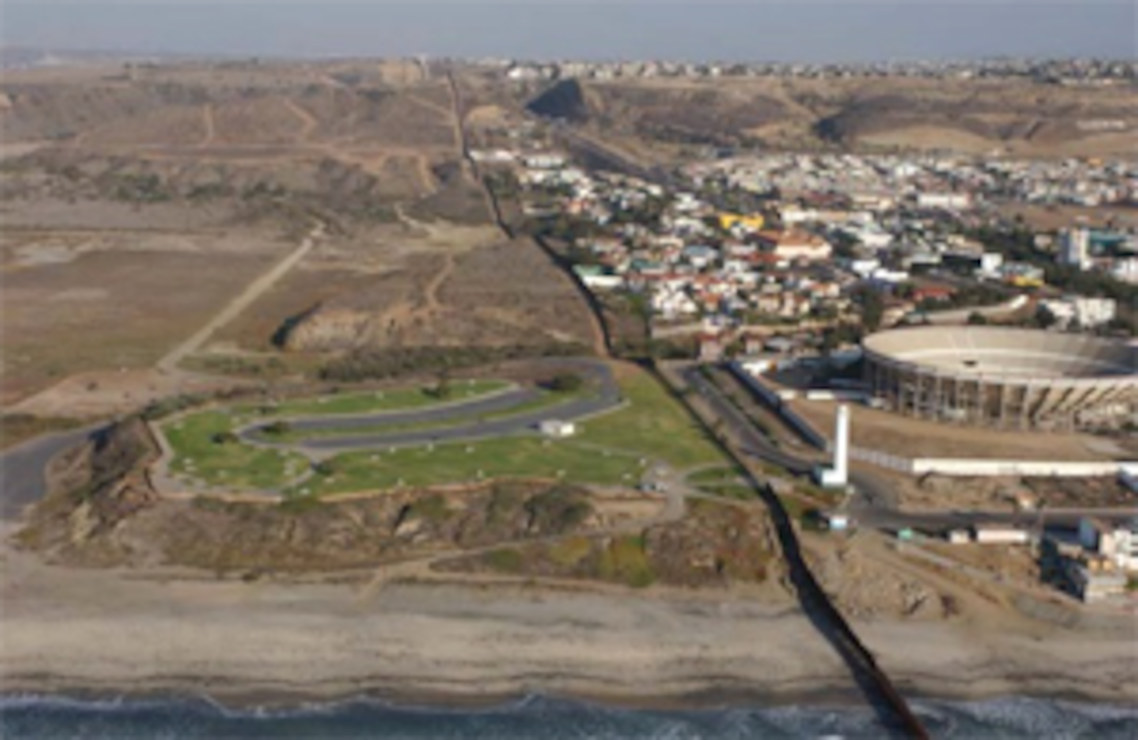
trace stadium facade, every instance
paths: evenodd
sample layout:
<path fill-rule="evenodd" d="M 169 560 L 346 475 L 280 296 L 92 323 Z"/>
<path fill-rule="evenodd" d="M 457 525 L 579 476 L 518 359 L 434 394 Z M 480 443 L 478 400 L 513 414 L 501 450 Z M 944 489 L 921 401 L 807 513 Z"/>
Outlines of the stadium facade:
<path fill-rule="evenodd" d="M 874 397 L 887 408 L 909 416 L 1001 428 L 1066 430 L 1117 426 L 1133 420 L 1138 406 L 1138 346 L 1084 335 L 999 327 L 932 327 L 926 326 L 878 332 L 863 339 L 864 378 Z"/>

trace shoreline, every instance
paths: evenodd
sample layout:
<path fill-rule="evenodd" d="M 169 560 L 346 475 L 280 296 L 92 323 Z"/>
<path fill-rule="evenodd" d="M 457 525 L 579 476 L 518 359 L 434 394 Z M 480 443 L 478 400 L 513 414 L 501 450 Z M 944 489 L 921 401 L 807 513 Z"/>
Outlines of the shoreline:
<path fill-rule="evenodd" d="M 120 701 L 131 702 L 199 700 L 229 711 L 292 711 L 370 702 L 392 708 L 445 712 L 493 710 L 519 704 L 535 697 L 594 705 L 614 710 L 635 711 L 691 712 L 798 707 L 826 709 L 871 709 L 860 692 L 848 686 L 819 682 L 762 688 L 736 681 L 691 678 L 691 686 L 683 691 L 634 693 L 616 690 L 600 691 L 572 684 L 597 684 L 591 677 L 549 682 L 542 686 L 477 690 L 444 689 L 422 686 L 398 688 L 398 679 L 387 678 L 352 687 L 344 685 L 304 689 L 264 683 L 241 682 L 219 677 L 185 677 L 181 680 L 149 679 L 117 686 L 99 686 L 59 676 L 5 678 L 0 686 L 0 699 L 23 697 L 72 699 L 85 702 Z M 961 682 L 983 688 L 961 691 L 937 676 L 925 676 L 915 688 L 912 676 L 900 676 L 899 691 L 911 702 L 973 703 L 1015 698 L 1138 710 L 1133 695 L 1085 690 L 1087 685 L 1076 677 L 1022 681 L 996 676 Z M 1051 689 L 1041 689 L 1040 683 L 1051 683 Z"/>
<path fill-rule="evenodd" d="M 33 705 L 60 701 L 67 705 L 123 707 L 165 705 L 195 705 L 212 708 L 225 715 L 286 716 L 356 707 L 405 712 L 452 714 L 498 713 L 525 708 L 533 700 L 631 713 L 698 714 L 750 710 L 754 712 L 792 708 L 830 712 L 872 712 L 866 702 L 846 692 L 822 689 L 775 695 L 758 692 L 714 689 L 682 697 L 626 698 L 587 693 L 535 692 L 477 696 L 470 694 L 421 691 L 374 691 L 340 694 L 303 694 L 278 691 L 237 689 L 216 693 L 184 690 L 141 689 L 120 691 L 76 689 L 18 690 L 0 682 L 0 716 L 5 710 L 7 702 L 26 702 Z M 1095 698 L 1079 693 L 1024 693 L 1016 692 L 950 696 L 911 694 L 906 698 L 918 708 L 928 705 L 968 706 L 1022 700 L 1089 708 L 1103 707 L 1138 714 L 1138 700 L 1126 701 Z"/>
<path fill-rule="evenodd" d="M 514 691 L 505 687 L 484 691 L 434 688 L 423 686 L 399 688 L 397 678 L 374 682 L 369 686 L 340 686 L 303 690 L 279 685 L 232 682 L 224 679 L 146 680 L 120 686 L 98 686 L 57 676 L 6 679 L 0 687 L 0 697 L 61 697 L 94 702 L 124 699 L 130 701 L 200 700 L 231 710 L 297 710 L 307 707 L 372 702 L 391 707 L 438 711 L 485 710 L 509 706 L 536 697 L 584 703 L 628 711 L 695 711 L 758 707 L 765 708 L 799 706 L 838 707 L 867 707 L 859 691 L 837 685 L 819 685 L 772 690 L 710 681 L 681 692 L 642 693 L 591 690 L 585 687 L 558 689 L 546 687 L 523 688 L 520 681 Z M 581 678 L 580 684 L 596 684 L 592 678 Z"/>

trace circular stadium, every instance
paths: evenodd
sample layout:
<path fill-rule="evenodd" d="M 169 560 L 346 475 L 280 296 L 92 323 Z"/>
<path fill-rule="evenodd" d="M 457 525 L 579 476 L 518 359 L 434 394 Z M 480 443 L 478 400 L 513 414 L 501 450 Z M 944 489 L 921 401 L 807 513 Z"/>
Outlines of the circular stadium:
<path fill-rule="evenodd" d="M 1116 425 L 1133 417 L 1138 399 L 1138 346 L 1084 335 L 998 327 L 925 327 L 890 330 L 873 334 L 863 339 L 864 377 L 874 397 L 886 407 L 911 416 L 989 426 L 1024 429 L 1072 429 Z"/>

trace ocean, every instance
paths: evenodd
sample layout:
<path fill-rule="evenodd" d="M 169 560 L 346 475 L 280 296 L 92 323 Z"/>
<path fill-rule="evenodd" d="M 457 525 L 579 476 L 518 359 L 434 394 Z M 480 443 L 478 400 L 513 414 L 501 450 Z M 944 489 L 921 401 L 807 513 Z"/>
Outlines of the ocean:
<path fill-rule="evenodd" d="M 230 709 L 203 699 L 93 700 L 44 696 L 7 696 L 0 699 L 0 735 L 3 739 L 162 740 L 245 738 L 417 738 L 477 740 L 481 738 L 645 738 L 674 740 L 709 738 L 878 738 L 888 735 L 869 710 L 861 708 L 787 707 L 668 711 L 629 710 L 536 695 L 493 708 L 453 710 L 403 707 L 366 699 L 285 709 Z M 1138 709 L 1025 698 L 1006 698 L 988 701 L 968 702 L 919 701 L 913 707 L 937 739 L 1054 738 L 1132 739 L 1138 736 Z"/>

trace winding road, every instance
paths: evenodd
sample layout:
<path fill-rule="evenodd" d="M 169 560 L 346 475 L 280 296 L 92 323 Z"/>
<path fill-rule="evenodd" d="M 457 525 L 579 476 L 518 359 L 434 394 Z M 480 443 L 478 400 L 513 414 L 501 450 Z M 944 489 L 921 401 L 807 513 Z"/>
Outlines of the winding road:
<path fill-rule="evenodd" d="M 267 424 L 257 424 L 239 430 L 238 434 L 246 443 L 297 450 L 310 456 L 320 456 L 334 452 L 425 444 L 436 442 L 471 440 L 533 432 L 540 422 L 553 418 L 569 421 L 614 409 L 623 402 L 620 390 L 609 366 L 603 361 L 582 358 L 540 361 L 552 371 L 568 371 L 581 375 L 594 390 L 591 394 L 556 405 L 486 420 L 471 417 L 505 413 L 540 397 L 536 389 L 520 388 L 463 402 L 421 409 L 349 416 L 337 415 L 301 417 L 289 422 L 293 432 L 359 428 L 372 430 L 376 426 L 444 423 L 452 419 L 457 420 L 454 425 L 422 430 L 395 430 L 387 433 L 371 431 L 356 436 L 314 437 L 299 442 L 273 443 L 266 440 L 262 433 Z"/>
<path fill-rule="evenodd" d="M 26 506 L 37 501 L 47 493 L 46 471 L 51 461 L 56 455 L 96 434 L 102 427 L 98 425 L 46 436 L 27 441 L 0 454 L 0 521 L 8 522 L 17 520 Z"/>

